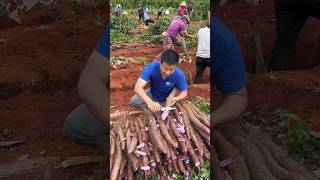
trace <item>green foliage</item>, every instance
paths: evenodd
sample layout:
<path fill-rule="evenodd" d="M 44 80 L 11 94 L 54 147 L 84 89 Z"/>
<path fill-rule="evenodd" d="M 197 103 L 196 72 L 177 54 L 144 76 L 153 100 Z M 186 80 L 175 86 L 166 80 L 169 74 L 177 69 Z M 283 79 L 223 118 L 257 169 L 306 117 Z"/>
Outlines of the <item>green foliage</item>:
<path fill-rule="evenodd" d="M 5 12 L 6 8 L 6 6 L 4 6 L 1 2 L 0 5 L 0 14 Z"/>
<path fill-rule="evenodd" d="M 166 30 L 170 24 L 171 20 L 167 18 L 162 18 L 158 20 L 153 24 L 150 24 L 149 26 L 148 33 L 151 35 L 161 35 L 165 30 L 166 32 Z"/>
<path fill-rule="evenodd" d="M 191 101 L 195 102 L 196 106 L 203 112 L 204 112 L 204 113 L 209 115 L 210 113 L 210 104 L 207 100 L 202 97 L 198 96 L 194 96 L 196 97 L 192 97 Z"/>
<path fill-rule="evenodd" d="M 154 44 L 161 44 L 162 42 L 162 35 L 151 35 L 151 34 L 147 32 L 148 33 L 143 34 L 139 39 L 139 41 L 149 41 Z"/>
<path fill-rule="evenodd" d="M 294 114 L 290 113 L 285 110 L 281 109 L 277 109 L 267 117 L 263 117 L 259 115 L 252 113 L 248 113 L 242 117 L 242 121 L 251 123 L 252 124 L 260 126 L 262 130 L 270 135 L 277 144 L 286 146 L 290 156 L 301 164 L 310 169 L 315 170 L 320 170 L 320 135 L 316 133 L 309 132 L 307 124 L 305 120 L 301 117 Z"/>
<path fill-rule="evenodd" d="M 142 35 L 139 39 L 141 40 L 139 41 L 145 41 L 147 40 L 155 44 L 161 44 L 162 40 L 162 33 L 166 30 L 170 23 L 170 19 L 166 18 L 161 18 L 153 24 L 150 24 L 148 27 L 148 31 Z"/>
<path fill-rule="evenodd" d="M 201 166 L 200 170 L 194 169 L 192 169 L 189 175 L 189 179 L 192 180 L 196 179 L 205 180 L 209 180 L 210 178 L 210 165 L 208 161 L 205 161 L 203 165 Z M 174 180 L 184 180 L 187 178 L 183 175 L 179 174 L 180 175 L 172 174 L 170 175 L 172 176 Z"/>
<path fill-rule="evenodd" d="M 4 129 L 3 130 L 1 135 L 0 133 L 0 141 L 4 141 L 12 137 L 13 131 L 11 128 L 6 128 Z"/>
<path fill-rule="evenodd" d="M 182 1 L 183 0 L 156 0 L 158 1 L 150 0 L 134 0 L 136 1 L 128 0 L 111 0 L 112 6 L 113 4 L 112 10 L 113 10 L 116 4 L 121 4 L 124 10 L 131 12 L 131 10 L 137 11 L 138 5 L 140 4 L 148 6 L 148 8 L 152 10 L 152 12 L 157 12 L 160 7 L 163 6 L 167 8 L 169 8 L 171 14 L 177 14 L 177 10 L 179 5 Z M 210 5 L 210 1 L 208 0 L 199 0 L 195 1 L 190 1 L 192 2 L 193 10 L 193 20 L 203 20 L 207 19 L 207 14 L 209 10 Z"/>
<path fill-rule="evenodd" d="M 115 16 L 111 16 L 111 30 L 115 30 L 122 33 L 129 34 L 131 30 L 132 30 L 138 27 L 139 24 L 138 21 L 133 18 L 129 16 L 120 16 L 122 17 Z"/>
<path fill-rule="evenodd" d="M 124 43 L 135 42 L 139 41 L 139 38 L 133 37 L 125 33 L 122 33 L 116 30 L 111 29 L 110 32 L 110 40 L 111 44 L 116 43 Z"/>
<path fill-rule="evenodd" d="M 203 180 L 209 180 L 210 178 L 210 165 L 208 161 L 204 161 L 204 163 L 201 167 L 200 170 L 193 168 L 189 174 L 189 179 L 192 180 L 196 179 Z M 186 178 L 186 176 L 181 174 L 177 174 L 171 173 L 170 176 L 175 180 L 185 180 Z M 136 172 L 135 179 L 139 179 L 139 178 L 143 179 L 142 176 L 137 173 Z M 155 176 L 148 178 L 151 180 L 155 180 L 158 178 Z"/>
<path fill-rule="evenodd" d="M 197 45 L 198 42 L 197 41 L 199 40 L 191 38 L 186 38 L 186 44 L 188 48 L 190 48 Z M 193 26 L 189 26 L 188 29 L 188 33 L 194 35 L 192 34 L 197 34 L 198 28 L 197 28 Z"/>
<path fill-rule="evenodd" d="M 139 4 L 146 5 L 149 7 L 156 7 L 160 8 L 160 6 L 169 7 L 176 7 L 178 8 L 179 3 L 180 5 L 180 0 L 179 1 L 175 0 L 156 0 L 158 1 L 150 0 L 115 0 L 111 0 L 113 7 L 113 9 L 116 4 L 121 4 L 124 10 L 125 9 L 137 9 Z"/>
<path fill-rule="evenodd" d="M 210 5 L 210 1 L 206 0 L 201 0 L 199 1 L 192 1 L 193 9 L 193 15 L 192 20 L 207 20 L 208 18 L 208 13 Z"/>

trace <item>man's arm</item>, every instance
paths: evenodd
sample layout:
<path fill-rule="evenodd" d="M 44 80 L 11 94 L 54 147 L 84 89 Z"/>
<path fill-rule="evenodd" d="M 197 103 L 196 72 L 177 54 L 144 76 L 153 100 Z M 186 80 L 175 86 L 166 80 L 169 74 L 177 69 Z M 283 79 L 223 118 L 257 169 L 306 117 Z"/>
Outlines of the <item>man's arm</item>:
<path fill-rule="evenodd" d="M 147 82 L 141 78 L 139 78 L 136 83 L 134 89 L 135 92 L 141 100 L 142 100 L 147 104 L 153 102 L 151 98 L 145 93 L 144 88 L 146 86 Z"/>
<path fill-rule="evenodd" d="M 235 93 L 230 94 L 223 96 L 223 100 L 221 105 L 213 112 L 213 123 L 210 123 L 214 125 L 214 126 L 222 123 L 236 120 L 245 112 L 247 105 L 248 101 L 247 92 L 246 86 L 239 91 Z"/>
<path fill-rule="evenodd" d="M 153 101 L 145 92 L 143 88 L 144 88 L 147 83 L 146 81 L 141 78 L 139 78 L 136 83 L 134 89 L 135 93 L 137 94 L 140 99 L 146 103 L 149 109 L 153 112 L 160 111 L 161 109 L 161 107 L 159 103 Z"/>
<path fill-rule="evenodd" d="M 175 97 L 177 90 L 176 88 L 173 88 L 166 100 L 166 107 L 168 107 L 172 106 L 171 102 L 174 97 Z"/>
<path fill-rule="evenodd" d="M 177 102 L 186 98 L 187 96 L 187 90 L 183 90 L 185 91 L 180 92 L 178 96 L 175 97 L 175 101 Z"/>
<path fill-rule="evenodd" d="M 196 38 L 196 35 L 192 35 L 190 34 L 186 31 L 185 31 L 181 34 L 183 34 L 183 36 L 191 38 Z"/>
<path fill-rule="evenodd" d="M 179 93 L 179 95 L 175 97 L 175 95 L 178 90 L 175 87 L 170 94 L 167 99 L 167 106 L 171 107 L 172 106 L 177 102 L 186 98 L 187 96 L 187 90 L 185 90 Z M 174 94 L 173 92 L 174 90 Z"/>
<path fill-rule="evenodd" d="M 108 77 L 107 68 L 107 59 L 96 51 L 94 51 L 90 56 L 80 76 L 77 87 L 78 92 L 80 97 L 89 110 L 93 115 L 96 119 L 103 123 L 105 123 L 108 118 L 109 114 L 107 112 L 107 90 L 106 86 Z"/>

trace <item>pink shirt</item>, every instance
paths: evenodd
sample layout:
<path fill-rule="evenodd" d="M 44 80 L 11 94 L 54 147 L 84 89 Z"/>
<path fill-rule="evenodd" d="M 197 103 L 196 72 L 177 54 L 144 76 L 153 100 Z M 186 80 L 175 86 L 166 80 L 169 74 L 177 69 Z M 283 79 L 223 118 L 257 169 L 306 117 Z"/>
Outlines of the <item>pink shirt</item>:
<path fill-rule="evenodd" d="M 175 37 L 181 32 L 183 32 L 187 30 L 187 28 L 185 24 L 182 19 L 176 19 L 178 20 L 173 20 L 169 26 L 166 32 L 173 38 L 177 38 Z"/>

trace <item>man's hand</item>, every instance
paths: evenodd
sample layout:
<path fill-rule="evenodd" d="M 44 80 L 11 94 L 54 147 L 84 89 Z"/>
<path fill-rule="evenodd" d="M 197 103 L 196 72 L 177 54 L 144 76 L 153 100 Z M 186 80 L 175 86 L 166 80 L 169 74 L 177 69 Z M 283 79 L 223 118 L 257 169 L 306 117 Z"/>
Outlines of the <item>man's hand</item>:
<path fill-rule="evenodd" d="M 175 87 L 170 93 L 168 97 L 166 99 L 166 107 L 170 107 L 174 105 L 172 104 L 171 106 L 171 102 L 174 97 L 175 97 L 177 90 Z"/>
<path fill-rule="evenodd" d="M 173 98 L 168 98 L 166 103 L 167 105 L 167 106 L 171 107 L 172 106 L 177 102 L 177 98 L 175 97 L 171 97 Z"/>
<path fill-rule="evenodd" d="M 180 92 L 178 96 L 169 96 L 166 101 L 166 106 L 171 107 L 177 102 L 186 98 L 187 96 L 187 90 L 183 90 L 185 91 Z"/>
<path fill-rule="evenodd" d="M 161 105 L 157 102 L 153 102 L 155 101 L 148 103 L 147 105 L 150 111 L 155 112 L 161 111 Z"/>

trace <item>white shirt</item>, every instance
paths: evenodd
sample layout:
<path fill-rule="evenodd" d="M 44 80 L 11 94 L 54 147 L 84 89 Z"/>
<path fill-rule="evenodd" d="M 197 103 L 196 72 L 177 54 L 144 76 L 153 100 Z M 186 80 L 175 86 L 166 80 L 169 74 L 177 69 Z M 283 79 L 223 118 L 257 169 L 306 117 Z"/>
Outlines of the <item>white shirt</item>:
<path fill-rule="evenodd" d="M 205 58 L 210 58 L 210 29 L 207 27 L 203 28 L 201 28 L 198 32 L 197 37 L 198 35 L 198 47 L 196 56 L 198 57 Z"/>

